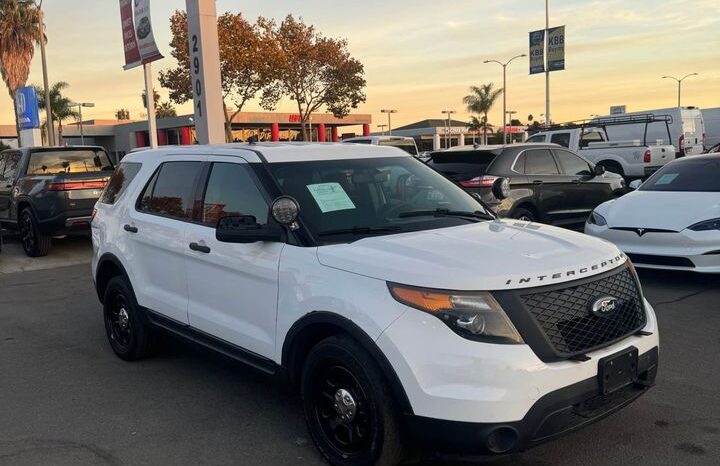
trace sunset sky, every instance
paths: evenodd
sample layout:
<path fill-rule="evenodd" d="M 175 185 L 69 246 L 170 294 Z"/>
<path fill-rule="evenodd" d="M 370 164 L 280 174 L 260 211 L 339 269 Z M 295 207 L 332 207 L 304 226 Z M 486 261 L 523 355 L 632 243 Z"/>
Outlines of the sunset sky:
<path fill-rule="evenodd" d="M 501 67 L 482 63 L 485 59 L 505 59 L 527 51 L 528 31 L 544 28 L 544 2 L 540 0 L 491 1 L 461 0 L 441 2 L 437 0 L 217 0 L 218 14 L 226 11 L 241 12 L 253 21 L 259 15 L 280 19 L 289 13 L 303 18 L 328 36 L 348 38 L 351 53 L 365 65 L 368 101 L 356 111 L 373 114 L 373 127 L 386 121 L 379 109 L 389 107 L 400 110 L 393 120 L 394 127 L 427 118 L 441 118 L 441 109 L 457 109 L 459 119 L 468 119 L 461 100 L 470 85 L 492 82 L 502 86 Z M 675 106 L 676 82 L 659 78 L 666 74 L 680 76 L 693 72 L 701 74 L 683 82 L 683 105 L 720 108 L 720 0 L 551 0 L 551 26 L 566 25 L 566 70 L 551 74 L 551 96 L 553 121 L 565 121 L 608 112 L 610 105 L 627 105 L 629 111 Z M 75 100 L 95 103 L 97 108 L 84 110 L 84 118 L 112 118 L 117 108 L 129 108 L 132 118 L 139 118 L 143 110 L 139 95 L 143 88 L 142 69 L 124 71 L 118 0 L 45 0 L 49 43 L 47 48 L 51 83 L 62 80 L 71 84 L 66 95 Z M 544 75 L 528 76 L 527 58 L 515 61 L 508 70 L 508 109 L 516 110 L 523 122 L 530 113 L 539 119 L 544 110 Z M 155 35 L 162 53 L 169 57 L 169 17 L 175 9 L 185 9 L 185 0 L 151 0 Z M 12 105 L 6 91 L 0 94 L 0 123 L 13 123 Z M 42 83 L 39 49 L 32 66 L 30 83 Z M 500 100 L 490 116 L 490 123 L 502 122 Z M 173 66 L 171 57 L 154 63 L 154 71 Z M 293 111 L 292 103 L 283 101 L 278 110 Z M 190 113 L 191 104 L 177 108 L 180 113 Z M 167 93 L 155 84 L 165 100 Z M 247 110 L 260 109 L 254 102 Z"/>

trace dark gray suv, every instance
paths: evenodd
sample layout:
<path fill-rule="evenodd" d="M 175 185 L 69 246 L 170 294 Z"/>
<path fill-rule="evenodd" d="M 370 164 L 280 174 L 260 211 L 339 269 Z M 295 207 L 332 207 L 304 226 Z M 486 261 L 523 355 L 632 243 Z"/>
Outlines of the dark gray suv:
<path fill-rule="evenodd" d="M 75 234 L 85 234 L 89 232 L 93 209 L 114 169 L 112 162 L 103 148 L 88 146 L 70 146 L 66 147 L 42 147 L 17 149 L 0 152 L 0 224 L 6 228 L 19 230 L 25 252 L 29 257 L 47 256 L 53 237 Z"/>

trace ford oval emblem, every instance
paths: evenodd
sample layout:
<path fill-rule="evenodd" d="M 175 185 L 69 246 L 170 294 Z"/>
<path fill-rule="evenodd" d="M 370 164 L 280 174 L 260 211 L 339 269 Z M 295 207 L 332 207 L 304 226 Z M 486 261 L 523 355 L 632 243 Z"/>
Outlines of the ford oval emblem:
<path fill-rule="evenodd" d="M 608 317 L 614 313 L 618 309 L 619 305 L 617 298 L 611 297 L 603 297 L 593 302 L 590 309 L 592 314 L 601 317 Z"/>

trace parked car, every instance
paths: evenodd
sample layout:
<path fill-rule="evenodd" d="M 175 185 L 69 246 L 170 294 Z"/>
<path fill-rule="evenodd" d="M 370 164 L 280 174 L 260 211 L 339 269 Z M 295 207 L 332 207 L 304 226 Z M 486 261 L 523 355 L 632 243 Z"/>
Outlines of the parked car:
<path fill-rule="evenodd" d="M 594 165 L 574 152 L 554 144 L 515 144 L 507 146 L 469 146 L 433 153 L 427 164 L 464 188 L 469 192 L 477 195 L 500 216 L 581 229 L 588 215 L 598 205 L 625 192 L 625 183 L 622 177 L 613 173 L 605 172 L 601 165 Z M 504 199 L 499 199 L 493 189 L 498 179 L 508 179 L 509 191 Z"/>
<path fill-rule="evenodd" d="M 675 159 L 675 148 L 670 145 L 658 144 L 656 140 L 643 138 L 641 131 L 640 136 L 625 140 L 608 135 L 617 128 L 641 126 L 648 129 L 652 127 L 665 131 L 667 140 L 670 133 L 669 125 L 670 117 L 657 117 L 648 115 L 631 119 L 624 117 L 612 117 L 602 120 L 575 122 L 554 126 L 533 135 L 527 139 L 526 143 L 554 143 L 570 149 L 594 163 L 602 166 L 608 171 L 630 178 L 644 178 L 650 175 L 666 164 Z"/>
<path fill-rule="evenodd" d="M 345 139 L 341 142 L 346 143 L 365 144 L 376 145 L 397 147 L 414 156 L 420 156 L 415 141 L 412 137 L 390 136 L 364 136 L 362 137 L 356 137 Z"/>
<path fill-rule="evenodd" d="M 48 255 L 52 238 L 76 233 L 89 234 L 93 208 L 114 168 L 104 148 L 85 146 L 69 146 L 65 147 L 42 147 L 24 148 L 0 152 L 0 225 L 19 230 L 24 251 L 28 256 L 35 257 Z"/>
<path fill-rule="evenodd" d="M 720 146 L 720 107 L 705 109 L 702 110 L 702 114 L 705 131 L 705 147 L 707 148 Z"/>
<path fill-rule="evenodd" d="M 674 146 L 676 150 L 676 157 L 681 157 L 702 154 L 704 147 L 706 133 L 703 114 L 700 109 L 693 107 L 674 107 L 600 117 L 595 120 L 605 120 L 620 117 L 632 118 L 646 115 L 663 116 L 669 116 L 671 120 L 669 124 L 670 136 L 661 125 L 651 125 L 646 128 L 642 121 L 632 125 L 624 125 L 608 127 L 608 135 L 611 140 L 643 139 L 652 142 L 657 141 L 661 144 Z"/>
<path fill-rule="evenodd" d="M 720 176 L 720 154 L 712 154 L 699 157 L 678 159 L 665 167 L 650 178 L 635 191 L 619 199 L 600 205 L 589 218 L 585 230 L 587 234 L 604 238 L 616 244 L 640 267 L 685 270 L 697 272 L 720 273 Z"/>
<path fill-rule="evenodd" d="M 394 148 L 348 144 L 257 144 L 253 145 L 197 146 L 132 153 L 125 157 L 100 201 L 92 225 L 93 247 L 92 271 L 110 345 L 121 359 L 136 360 L 148 355 L 157 331 L 169 332 L 273 374 L 283 374 L 299 391 L 311 438 L 332 465 L 398 464 L 409 438 L 429 448 L 451 451 L 505 453 L 523 449 L 608 415 L 645 393 L 654 382 L 658 358 L 658 327 L 652 307 L 643 299 L 639 281 L 628 259 L 612 244 L 574 232 L 523 222 L 498 220 L 474 198 L 411 155 Z"/>

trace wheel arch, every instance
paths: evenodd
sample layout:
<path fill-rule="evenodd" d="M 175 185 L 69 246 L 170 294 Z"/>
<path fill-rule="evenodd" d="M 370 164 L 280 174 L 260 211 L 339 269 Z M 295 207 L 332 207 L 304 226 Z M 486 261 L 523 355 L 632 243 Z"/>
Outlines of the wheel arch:
<path fill-rule="evenodd" d="M 119 259 L 113 254 L 109 253 L 105 253 L 98 261 L 95 277 L 95 286 L 99 301 L 103 304 L 105 291 L 110 280 L 116 276 L 123 276 L 126 280 L 132 291 L 132 284 L 127 273 L 125 268 Z"/>
<path fill-rule="evenodd" d="M 533 201 L 528 198 L 521 200 L 514 205 L 508 216 L 512 218 L 515 212 L 519 209 L 524 209 L 528 210 L 534 214 L 535 214 L 537 220 L 541 220 L 542 216 L 540 215 L 540 211 Z"/>
<path fill-rule="evenodd" d="M 314 345 L 328 337 L 339 334 L 347 334 L 357 341 L 376 361 L 392 392 L 393 397 L 398 404 L 402 413 L 412 415 L 413 411 L 406 393 L 398 376 L 391 364 L 372 338 L 357 325 L 347 318 L 331 312 L 323 311 L 316 311 L 305 315 L 292 326 L 286 336 L 282 350 L 282 364 L 291 386 L 295 387 L 299 386 L 302 363 Z"/>

